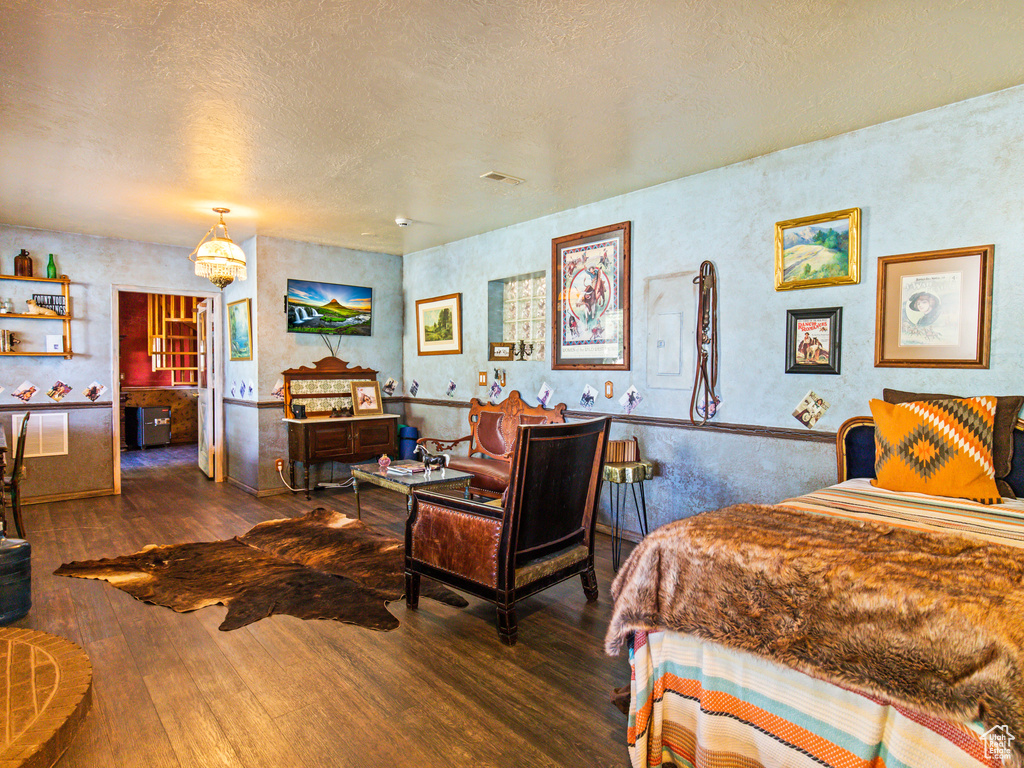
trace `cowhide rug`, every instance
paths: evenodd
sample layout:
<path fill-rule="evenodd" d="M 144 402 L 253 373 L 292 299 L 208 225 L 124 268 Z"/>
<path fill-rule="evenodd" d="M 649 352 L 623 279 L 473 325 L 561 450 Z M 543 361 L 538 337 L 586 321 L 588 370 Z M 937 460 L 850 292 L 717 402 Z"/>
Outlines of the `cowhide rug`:
<path fill-rule="evenodd" d="M 267 521 L 230 540 L 162 546 L 151 545 L 134 554 L 106 559 L 65 563 L 54 574 L 104 580 L 140 600 L 187 612 L 218 603 L 229 609 L 220 629 L 225 631 L 240 628 L 275 614 L 288 614 L 303 619 L 330 619 L 378 630 L 392 630 L 400 623 L 384 606 L 405 596 L 403 541 L 378 532 L 357 520 L 324 508 L 316 508 L 300 518 Z M 424 578 L 420 594 L 459 608 L 469 604 L 461 596 L 433 581 Z"/>

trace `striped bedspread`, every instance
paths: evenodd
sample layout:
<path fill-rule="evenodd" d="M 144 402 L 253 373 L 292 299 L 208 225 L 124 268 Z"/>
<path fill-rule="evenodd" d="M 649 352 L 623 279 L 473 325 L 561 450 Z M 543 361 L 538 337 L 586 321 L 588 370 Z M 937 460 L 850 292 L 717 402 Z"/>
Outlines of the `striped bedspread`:
<path fill-rule="evenodd" d="M 938 719 L 843 688 L 759 658 L 678 632 L 635 632 L 630 648 L 631 696 L 628 730 L 628 749 L 633 768 L 668 765 L 696 768 L 828 768 L 1001 768 L 1003 763 L 988 747 L 980 722 L 958 723 Z M 951 533 L 1024 548 L 1024 502 L 1017 500 L 989 506 L 967 501 L 882 491 L 865 480 L 855 480 L 782 502 L 785 506 L 816 514 L 868 520 L 919 530 Z"/>

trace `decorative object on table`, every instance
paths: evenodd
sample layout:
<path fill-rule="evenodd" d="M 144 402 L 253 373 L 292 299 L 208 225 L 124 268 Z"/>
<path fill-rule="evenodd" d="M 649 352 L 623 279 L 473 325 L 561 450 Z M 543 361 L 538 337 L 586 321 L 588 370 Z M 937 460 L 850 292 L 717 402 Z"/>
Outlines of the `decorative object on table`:
<path fill-rule="evenodd" d="M 230 361 L 252 360 L 251 310 L 249 297 L 241 300 L 233 302 L 227 304 L 227 311 L 228 331 L 230 350 Z"/>
<path fill-rule="evenodd" d="M 809 391 L 796 407 L 792 414 L 799 422 L 808 428 L 812 428 L 830 407 L 830 404 L 813 391 Z"/>
<path fill-rule="evenodd" d="M 275 382 L 273 390 L 270 392 L 272 398 L 284 400 L 284 381 L 281 377 Z"/>
<path fill-rule="evenodd" d="M 16 397 L 24 402 L 28 403 L 38 390 L 36 386 L 27 380 L 24 380 L 16 390 L 11 393 L 11 397 Z"/>
<path fill-rule="evenodd" d="M 54 402 L 60 402 L 72 390 L 71 386 L 59 380 L 57 380 L 48 391 L 47 394 Z"/>
<path fill-rule="evenodd" d="M 307 418 L 306 411 L 306 407 L 304 404 L 292 403 L 291 406 L 292 417 L 296 419 L 303 419 Z"/>
<path fill-rule="evenodd" d="M 640 404 L 643 400 L 643 397 L 635 387 L 631 385 L 618 401 L 627 415 L 631 414 Z"/>
<path fill-rule="evenodd" d="M 842 307 L 825 308 L 787 310 L 787 322 L 785 364 L 785 373 L 807 373 L 840 374 Z"/>
<path fill-rule="evenodd" d="M 216 206 L 213 211 L 219 214 L 219 221 L 205 234 L 188 258 L 195 263 L 195 274 L 208 279 L 221 290 L 235 280 L 245 281 L 247 276 L 245 252 L 231 240 L 223 216 L 231 209 Z"/>
<path fill-rule="evenodd" d="M 224 631 L 237 629 L 278 613 L 305 619 L 330 619 L 381 631 L 398 628 L 400 622 L 386 610 L 386 603 L 400 599 L 404 592 L 404 547 L 401 539 L 378 532 L 361 522 L 325 508 L 317 508 L 298 518 L 261 522 L 244 535 L 229 540 L 150 547 L 138 553 L 114 558 L 62 564 L 55 575 L 106 580 L 137 599 L 186 613 L 218 602 L 229 609 L 219 628 Z M 443 586 L 427 582 L 425 595 L 455 607 L 466 607 L 468 601 Z"/>
<path fill-rule="evenodd" d="M 56 266 L 54 260 L 54 254 L 50 253 L 49 255 L 47 267 L 47 278 L 52 279 L 58 278 Z"/>
<path fill-rule="evenodd" d="M 84 397 L 94 403 L 106 390 L 106 387 L 97 381 L 93 381 L 82 393 Z"/>
<path fill-rule="evenodd" d="M 2 298 L 0 301 L 0 314 L 14 313 L 14 307 L 12 298 Z"/>
<path fill-rule="evenodd" d="M 989 368 L 994 245 L 971 247 L 900 255 L 879 258 L 876 310 L 875 367 Z"/>
<path fill-rule="evenodd" d="M 49 353 L 63 353 L 64 349 L 64 337 L 59 334 L 45 334 L 45 341 L 44 350 Z"/>
<path fill-rule="evenodd" d="M 27 308 L 25 314 L 52 317 L 59 316 L 55 310 L 45 307 L 39 306 L 36 301 L 32 299 L 26 300 Z"/>
<path fill-rule="evenodd" d="M 589 411 L 593 410 L 598 393 L 598 391 L 590 385 L 586 384 L 583 389 L 580 400 L 580 406 L 585 410 Z"/>
<path fill-rule="evenodd" d="M 353 416 L 383 415 L 383 409 L 379 385 L 376 381 L 352 381 L 351 386 L 351 397 Z"/>
<path fill-rule="evenodd" d="M 33 277 L 33 265 L 31 257 L 27 250 L 21 249 L 19 254 L 14 257 L 14 275 L 24 277 Z"/>
<path fill-rule="evenodd" d="M 603 479 L 610 484 L 610 508 L 613 525 L 612 560 L 613 570 L 618 571 L 621 560 L 622 527 L 620 519 L 627 499 L 623 499 L 625 484 L 630 486 L 637 515 L 639 531 L 642 537 L 647 535 L 649 528 L 646 506 L 644 481 L 653 477 L 654 471 L 653 462 L 641 460 L 636 436 L 625 440 L 609 440 L 603 468 Z M 636 496 L 639 487 L 639 502 Z"/>
<path fill-rule="evenodd" d="M 317 333 L 321 335 L 354 336 L 370 336 L 372 332 L 372 287 L 325 283 L 305 280 L 288 279 L 286 301 L 287 333 Z M 332 356 L 336 356 L 336 350 L 332 350 Z"/>
<path fill-rule="evenodd" d="M 431 454 L 424 445 L 417 445 L 414 450 L 414 458 L 418 459 L 426 468 L 443 468 L 449 466 L 450 454 Z"/>
<path fill-rule="evenodd" d="M 418 381 L 414 379 L 411 383 L 409 389 L 409 395 L 415 397 L 419 391 L 419 386 L 420 386 Z"/>
<path fill-rule="evenodd" d="M 537 395 L 538 404 L 542 407 L 547 407 L 553 396 L 553 389 L 546 381 L 542 383 Z"/>
<path fill-rule="evenodd" d="M 718 370 L 718 352 L 719 342 L 717 324 L 717 273 L 712 261 L 705 260 L 700 266 L 698 276 L 694 278 L 693 283 L 698 286 L 695 331 L 696 355 L 693 392 L 691 396 L 689 414 L 691 422 L 702 426 L 717 413 L 717 407 L 720 401 L 716 393 Z"/>
<path fill-rule="evenodd" d="M 392 397 L 397 387 L 397 381 L 393 378 L 389 377 L 384 384 L 382 391 L 385 396 Z"/>
<path fill-rule="evenodd" d="M 605 392 L 605 397 L 608 399 L 612 399 L 614 396 L 614 389 L 613 382 L 609 380 L 605 382 L 604 388 Z"/>
<path fill-rule="evenodd" d="M 382 471 L 387 471 L 392 462 L 390 458 L 387 454 L 382 454 L 378 461 L 377 460 L 378 465 Z"/>
<path fill-rule="evenodd" d="M 461 293 L 416 300 L 417 349 L 419 355 L 462 354 L 461 301 Z"/>
<path fill-rule="evenodd" d="M 14 347 L 21 343 L 21 342 L 12 331 L 5 329 L 0 329 L 0 352 L 15 352 Z"/>
<path fill-rule="evenodd" d="M 512 355 L 514 360 L 522 361 L 528 359 L 533 354 L 534 344 L 520 340 L 520 341 L 513 343 Z"/>
<path fill-rule="evenodd" d="M 457 388 L 457 386 L 453 379 L 450 379 L 447 386 L 445 393 L 447 397 L 452 398 Z"/>
<path fill-rule="evenodd" d="M 489 352 L 488 361 L 511 361 L 514 359 L 513 352 L 514 343 L 510 342 L 489 342 Z"/>
<path fill-rule="evenodd" d="M 631 222 L 616 224 L 552 239 L 552 370 L 585 369 L 630 370 L 630 236 Z"/>
<path fill-rule="evenodd" d="M 778 222 L 775 226 L 775 291 L 860 283 L 860 208 L 852 208 L 833 212 Z"/>

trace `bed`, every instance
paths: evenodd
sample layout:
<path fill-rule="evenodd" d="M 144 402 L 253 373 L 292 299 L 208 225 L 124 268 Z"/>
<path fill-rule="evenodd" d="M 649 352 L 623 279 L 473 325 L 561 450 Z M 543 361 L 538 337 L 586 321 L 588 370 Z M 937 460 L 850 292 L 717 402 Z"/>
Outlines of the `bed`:
<path fill-rule="evenodd" d="M 627 647 L 631 674 L 627 742 L 633 767 L 666 765 L 747 768 L 793 766 L 940 768 L 956 766 L 1022 766 L 1024 734 L 1024 499 L 1003 498 L 998 504 L 881 489 L 870 483 L 875 474 L 875 423 L 860 416 L 845 423 L 837 435 L 839 484 L 768 507 L 740 505 L 661 526 L 636 548 L 612 585 L 616 603 L 605 646 L 612 656 Z M 1008 435 L 1014 450 L 1003 478 L 1015 496 L 1024 496 L 1024 424 L 1015 413 Z"/>

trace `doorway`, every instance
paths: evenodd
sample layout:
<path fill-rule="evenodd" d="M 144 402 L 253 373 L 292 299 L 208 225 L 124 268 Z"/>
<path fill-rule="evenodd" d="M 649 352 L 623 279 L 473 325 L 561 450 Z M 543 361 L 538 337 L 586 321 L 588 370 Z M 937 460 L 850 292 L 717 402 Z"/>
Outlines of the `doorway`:
<path fill-rule="evenodd" d="M 163 461 L 180 467 L 183 456 L 192 455 L 191 468 L 219 482 L 224 480 L 222 397 L 220 389 L 223 367 L 214 327 L 219 331 L 220 293 L 198 291 L 168 291 L 144 286 L 113 285 L 111 298 L 112 346 L 112 401 L 114 492 L 120 495 L 122 459 L 126 468 L 140 464 L 140 455 L 144 453 L 146 466 L 160 466 Z"/>

